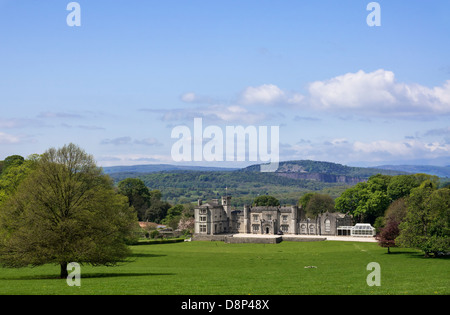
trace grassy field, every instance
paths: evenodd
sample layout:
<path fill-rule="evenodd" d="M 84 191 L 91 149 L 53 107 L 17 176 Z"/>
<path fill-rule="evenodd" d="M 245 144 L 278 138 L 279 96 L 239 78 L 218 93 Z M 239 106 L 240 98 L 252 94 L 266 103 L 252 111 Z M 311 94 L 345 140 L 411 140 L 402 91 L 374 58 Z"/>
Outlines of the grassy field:
<path fill-rule="evenodd" d="M 439 258 L 423 258 L 421 253 L 413 250 L 396 248 L 389 255 L 375 243 L 343 242 L 334 241 L 318 242 L 285 242 L 278 244 L 227 244 L 220 242 L 190 242 L 169 244 L 132 246 L 133 256 L 129 262 L 116 267 L 99 267 L 81 266 L 81 287 L 68 287 L 66 280 L 58 279 L 59 267 L 51 265 L 34 268 L 14 269 L 0 269 L 0 294 L 86 294 L 107 295 L 111 294 L 230 295 L 274 295 L 327 294 L 337 295 L 344 294 L 450 294 L 450 260 Z M 370 272 L 365 269 L 370 262 L 378 262 L 381 267 L 381 287 L 371 287 L 367 285 L 366 279 Z"/>

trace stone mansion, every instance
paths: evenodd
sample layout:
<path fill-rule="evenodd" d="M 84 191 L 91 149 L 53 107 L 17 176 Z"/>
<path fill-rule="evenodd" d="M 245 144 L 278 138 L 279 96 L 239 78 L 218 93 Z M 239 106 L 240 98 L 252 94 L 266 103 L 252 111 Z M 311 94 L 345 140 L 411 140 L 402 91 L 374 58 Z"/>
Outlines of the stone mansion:
<path fill-rule="evenodd" d="M 351 216 L 341 213 L 332 213 L 326 212 L 313 219 L 306 218 L 304 210 L 296 206 L 281 207 L 261 206 L 244 206 L 243 210 L 233 210 L 230 204 L 231 196 L 222 197 L 220 205 L 218 200 L 214 200 L 210 203 L 203 203 L 199 199 L 195 212 L 195 234 L 200 235 L 235 234 L 240 233 L 249 234 L 272 235 L 282 234 L 301 235 L 326 235 L 331 236 L 338 235 L 338 227 L 353 225 Z"/>

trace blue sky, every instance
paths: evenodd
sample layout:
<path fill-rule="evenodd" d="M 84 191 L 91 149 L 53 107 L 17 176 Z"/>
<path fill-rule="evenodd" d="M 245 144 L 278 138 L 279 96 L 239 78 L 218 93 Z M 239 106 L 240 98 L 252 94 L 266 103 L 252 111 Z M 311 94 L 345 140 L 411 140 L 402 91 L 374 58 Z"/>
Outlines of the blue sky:
<path fill-rule="evenodd" d="M 381 9 L 381 26 L 369 27 L 366 22 L 368 1 L 232 0 L 105 1 L 93 0 L 77 1 L 81 8 L 81 27 L 69 27 L 66 22 L 68 0 L 0 0 L 0 160 L 12 154 L 28 155 L 73 142 L 92 154 L 101 166 L 158 163 L 174 163 L 170 149 L 177 139 L 170 138 L 173 128 L 182 124 L 192 128 L 194 117 L 202 118 L 204 126 L 215 125 L 225 130 L 226 126 L 280 126 L 280 160 L 312 159 L 353 165 L 416 164 L 450 165 L 450 2 L 446 0 L 424 1 L 378 1 Z M 237 166 L 248 163 L 202 162 L 210 166 Z"/>

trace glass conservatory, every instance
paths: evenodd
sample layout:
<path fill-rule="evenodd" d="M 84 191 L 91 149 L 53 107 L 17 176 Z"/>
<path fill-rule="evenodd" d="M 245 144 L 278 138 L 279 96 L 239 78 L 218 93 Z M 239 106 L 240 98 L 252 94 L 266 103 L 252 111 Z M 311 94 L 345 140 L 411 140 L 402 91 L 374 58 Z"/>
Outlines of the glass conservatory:
<path fill-rule="evenodd" d="M 357 223 L 356 225 L 351 228 L 351 236 L 359 236 L 372 237 L 376 235 L 376 232 L 374 226 L 373 228 L 370 224 L 362 223 Z"/>

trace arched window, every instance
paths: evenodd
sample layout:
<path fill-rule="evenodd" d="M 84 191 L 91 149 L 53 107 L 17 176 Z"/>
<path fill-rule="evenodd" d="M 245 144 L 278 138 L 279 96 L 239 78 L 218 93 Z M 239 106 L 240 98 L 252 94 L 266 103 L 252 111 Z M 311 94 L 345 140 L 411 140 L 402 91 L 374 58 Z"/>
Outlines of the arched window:
<path fill-rule="evenodd" d="M 325 232 L 330 232 L 331 230 L 331 221 L 328 219 L 326 219 L 325 222 Z"/>
<path fill-rule="evenodd" d="M 301 224 L 300 227 L 300 233 L 302 234 L 306 234 L 307 232 L 306 228 L 306 224 Z"/>

